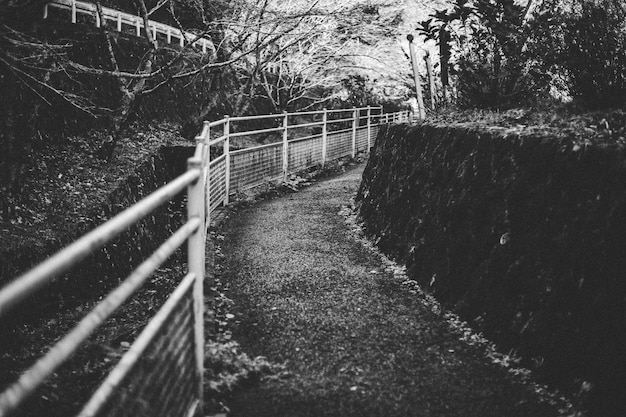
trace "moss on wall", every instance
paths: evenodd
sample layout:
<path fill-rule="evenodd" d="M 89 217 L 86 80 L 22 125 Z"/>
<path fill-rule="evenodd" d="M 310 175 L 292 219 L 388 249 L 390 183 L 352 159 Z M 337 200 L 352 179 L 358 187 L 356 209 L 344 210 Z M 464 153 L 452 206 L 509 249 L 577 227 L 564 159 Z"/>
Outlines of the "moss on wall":
<path fill-rule="evenodd" d="M 593 388 L 586 399 L 593 415 L 624 415 L 626 407 L 626 150 L 622 144 L 578 144 L 567 138 L 515 133 L 504 129 L 480 129 L 461 125 L 409 127 L 397 125 L 381 129 L 369 160 L 357 198 L 357 206 L 368 233 L 384 251 L 405 262 L 413 279 L 506 350 L 515 349 L 543 380 L 576 394 L 586 380 Z"/>

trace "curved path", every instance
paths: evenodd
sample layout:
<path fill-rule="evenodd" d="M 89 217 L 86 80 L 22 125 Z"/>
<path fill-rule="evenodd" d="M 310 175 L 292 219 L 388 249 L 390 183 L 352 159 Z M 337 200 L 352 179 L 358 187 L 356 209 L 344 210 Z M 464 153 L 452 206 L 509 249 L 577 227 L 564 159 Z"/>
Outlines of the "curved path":
<path fill-rule="evenodd" d="M 231 410 L 228 416 L 481 416 L 555 416 L 560 413 L 552 406 L 539 400 L 530 387 L 514 380 L 513 376 L 486 359 L 481 349 L 464 344 L 441 317 L 432 312 L 418 295 L 412 294 L 384 266 L 379 256 L 354 239 L 340 211 L 355 193 L 360 181 L 362 166 L 297 192 L 242 208 L 223 225 L 225 236 L 222 249 L 225 257 L 222 281 L 228 283 L 237 321 L 232 336 L 250 356 L 264 355 L 271 361 L 285 364 L 288 375 L 282 378 L 271 378 L 235 393 L 226 403 Z"/>

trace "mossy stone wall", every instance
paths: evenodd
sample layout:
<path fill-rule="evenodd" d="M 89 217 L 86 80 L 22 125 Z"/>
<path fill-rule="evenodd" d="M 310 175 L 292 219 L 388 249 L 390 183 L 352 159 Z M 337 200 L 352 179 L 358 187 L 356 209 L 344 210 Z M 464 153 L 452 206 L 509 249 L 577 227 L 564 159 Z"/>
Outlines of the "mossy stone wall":
<path fill-rule="evenodd" d="M 581 144 L 564 137 L 552 137 L 494 128 L 490 129 L 466 126 L 394 125 L 380 130 L 365 171 L 357 199 L 357 208 L 368 233 L 384 251 L 406 263 L 411 276 L 443 303 L 493 340 L 505 351 L 512 349 L 524 358 L 524 365 L 534 369 L 542 380 L 569 391 L 586 403 L 594 415 L 626 415 L 626 148 L 620 144 Z"/>

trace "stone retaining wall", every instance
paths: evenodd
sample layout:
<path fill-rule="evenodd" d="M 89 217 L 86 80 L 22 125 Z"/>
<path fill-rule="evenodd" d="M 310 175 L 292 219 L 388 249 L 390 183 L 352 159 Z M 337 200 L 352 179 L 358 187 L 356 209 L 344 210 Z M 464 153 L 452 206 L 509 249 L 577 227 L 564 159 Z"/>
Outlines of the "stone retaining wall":
<path fill-rule="evenodd" d="M 357 198 L 357 208 L 368 233 L 385 252 L 406 263 L 411 276 L 446 305 L 493 340 L 505 351 L 513 349 L 542 380 L 569 391 L 589 407 L 592 415 L 626 415 L 626 149 L 620 144 L 579 144 L 569 139 L 508 131 L 504 129 L 481 129 L 465 126 L 415 126 L 394 125 L 381 129 L 369 160 Z"/>

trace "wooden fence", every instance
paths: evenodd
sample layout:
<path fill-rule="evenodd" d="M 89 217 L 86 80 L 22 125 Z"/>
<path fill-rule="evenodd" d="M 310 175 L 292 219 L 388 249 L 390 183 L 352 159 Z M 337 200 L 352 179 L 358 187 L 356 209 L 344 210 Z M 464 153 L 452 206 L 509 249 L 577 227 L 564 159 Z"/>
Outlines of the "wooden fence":
<path fill-rule="evenodd" d="M 194 156 L 188 160 L 188 168 L 186 172 L 13 281 L 0 290 L 0 326 L 2 316 L 21 301 L 42 289 L 51 281 L 74 266 L 185 189 L 187 193 L 187 221 L 90 312 L 12 385 L 0 394 L 0 417 L 6 417 L 19 408 L 21 404 L 77 350 L 81 344 L 139 289 L 159 266 L 180 247 L 186 243 L 188 248 L 187 273 L 159 311 L 152 319 L 80 412 L 78 416 L 181 416 L 202 415 L 203 391 L 204 327 L 204 285 L 212 286 L 212 282 L 205 282 L 205 244 L 210 215 L 219 205 L 227 205 L 232 194 L 270 181 L 285 180 L 290 173 L 346 156 L 355 156 L 358 151 L 369 151 L 380 124 L 407 121 L 409 112 L 383 114 L 380 107 L 361 108 L 229 118 L 205 123 L 202 132 L 197 138 Z M 260 135 L 278 135 L 281 140 L 275 143 L 235 150 L 231 150 L 231 142 L 245 137 L 249 140 Z M 260 129 L 245 130 L 251 122 L 258 126 L 260 121 L 270 126 Z"/>

